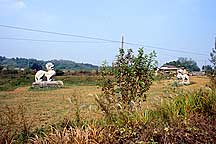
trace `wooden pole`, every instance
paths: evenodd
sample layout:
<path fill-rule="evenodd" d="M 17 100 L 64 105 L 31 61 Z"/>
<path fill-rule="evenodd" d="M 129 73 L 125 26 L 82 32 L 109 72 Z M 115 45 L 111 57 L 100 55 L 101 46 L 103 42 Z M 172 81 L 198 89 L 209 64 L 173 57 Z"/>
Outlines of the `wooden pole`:
<path fill-rule="evenodd" d="M 124 46 L 124 35 L 122 33 L 121 43 L 121 47 L 123 50 Z"/>

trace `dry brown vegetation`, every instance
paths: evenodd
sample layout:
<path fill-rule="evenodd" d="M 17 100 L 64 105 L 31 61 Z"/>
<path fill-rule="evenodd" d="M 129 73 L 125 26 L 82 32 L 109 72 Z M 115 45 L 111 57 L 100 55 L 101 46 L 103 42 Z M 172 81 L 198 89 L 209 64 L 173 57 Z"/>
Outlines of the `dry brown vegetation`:
<path fill-rule="evenodd" d="M 186 117 L 187 121 L 172 122 L 171 121 L 168 127 L 161 122 L 161 126 L 154 120 L 146 126 L 146 118 L 151 115 L 151 110 L 157 110 L 166 101 L 170 101 L 177 96 L 176 89 L 179 91 L 182 90 L 199 91 L 200 88 L 205 89 L 209 82 L 208 77 L 191 77 L 192 84 L 187 86 L 173 87 L 172 84 L 173 80 L 168 80 L 154 81 L 153 84 L 148 92 L 147 100 L 142 103 L 142 107 L 149 110 L 144 113 L 143 118 L 137 119 L 127 127 L 133 131 L 129 131 L 112 125 L 100 127 L 96 124 L 90 123 L 85 125 L 82 122 L 81 127 L 73 127 L 72 120 L 78 118 L 81 120 L 102 120 L 102 113 L 98 108 L 94 96 L 101 93 L 100 89 L 95 86 L 66 86 L 66 88 L 41 91 L 29 90 L 29 87 L 22 87 L 18 88 L 13 91 L 0 91 L 1 129 L 0 128 L 2 136 L 10 142 L 14 139 L 18 139 L 22 142 L 30 142 L 34 141 L 37 143 L 42 143 L 46 142 L 51 143 L 64 143 L 68 142 L 77 143 L 126 143 L 132 141 L 136 141 L 137 137 L 143 141 L 147 141 L 168 142 L 174 142 L 178 141 L 187 142 L 193 142 L 195 135 L 200 136 L 195 140 L 206 142 L 206 141 L 213 142 L 214 140 L 211 134 L 215 134 L 216 132 L 214 127 L 215 121 L 210 120 L 202 114 L 193 113 Z M 44 140 L 40 134 L 44 136 L 44 128 L 49 128 L 50 125 L 55 126 L 50 130 L 48 130 Z M 177 140 L 172 141 L 171 137 Z M 60 124 L 60 128 L 55 127 Z M 31 139 L 25 138 L 26 137 L 31 137 Z M 197 122 L 197 126 L 193 124 Z M 36 135 L 32 133 L 36 131 Z M 3 123 L 7 121 L 6 125 Z M 210 133 L 206 133 L 207 130 Z"/>
<path fill-rule="evenodd" d="M 0 110 L 3 112 L 6 106 L 18 108 L 21 105 L 26 108 L 26 113 L 29 118 L 34 118 L 34 126 L 39 126 L 51 124 L 55 123 L 55 122 L 63 119 L 68 116 L 73 117 L 74 113 L 75 113 L 74 108 L 74 104 L 70 101 L 77 97 L 79 104 L 82 108 L 81 112 L 81 116 L 88 119 L 100 117 L 101 113 L 97 108 L 95 100 L 94 95 L 100 93 L 100 89 L 95 86 L 66 86 L 65 88 L 53 90 L 39 91 L 30 91 L 28 87 L 22 87 L 18 88 L 13 91 L 0 91 Z M 155 81 L 148 92 L 147 101 L 143 105 L 144 107 L 149 108 L 153 108 L 168 98 L 169 100 L 169 96 L 166 92 L 170 86 L 173 80 L 163 80 L 161 81 Z M 204 87 L 209 83 L 209 79 L 206 77 L 192 77 L 191 80 L 194 84 L 187 86 L 179 87 L 179 89 L 186 89 L 191 90 L 198 89 Z M 170 97 L 174 96 L 170 94 Z"/>
<path fill-rule="evenodd" d="M 93 97 L 95 93 L 99 92 L 99 88 L 98 90 L 95 86 L 73 86 L 71 87 L 66 87 L 61 89 L 41 91 L 28 91 L 29 87 L 25 87 L 17 88 L 16 90 L 12 91 L 4 92 L 0 92 L 1 98 L 0 103 L 1 107 L 0 107 L 3 112 L 6 106 L 13 107 L 19 107 L 17 106 L 22 105 L 27 108 L 26 109 L 26 114 L 31 118 L 35 117 L 34 118 L 34 122 L 35 126 L 39 126 L 53 123 L 59 120 L 61 120 L 65 117 L 69 115 L 73 114 L 74 105 L 71 103 L 71 99 L 76 96 L 79 101 L 81 106 L 85 107 L 88 112 L 83 115 L 85 117 L 91 117 L 93 113 L 95 115 L 93 107 L 94 109 L 95 106 L 94 97 Z M 88 107 L 92 107 L 90 111 Z"/>

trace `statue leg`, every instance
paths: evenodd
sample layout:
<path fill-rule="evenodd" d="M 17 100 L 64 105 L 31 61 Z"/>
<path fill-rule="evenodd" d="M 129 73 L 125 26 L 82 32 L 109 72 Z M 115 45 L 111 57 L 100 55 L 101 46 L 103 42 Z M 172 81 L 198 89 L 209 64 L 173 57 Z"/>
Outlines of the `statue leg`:
<path fill-rule="evenodd" d="M 47 76 L 47 81 L 50 82 L 51 81 L 50 76 L 51 75 Z"/>
<path fill-rule="evenodd" d="M 41 78 L 44 76 L 45 72 L 41 70 L 39 71 L 35 74 L 35 82 L 41 82 L 43 80 Z"/>

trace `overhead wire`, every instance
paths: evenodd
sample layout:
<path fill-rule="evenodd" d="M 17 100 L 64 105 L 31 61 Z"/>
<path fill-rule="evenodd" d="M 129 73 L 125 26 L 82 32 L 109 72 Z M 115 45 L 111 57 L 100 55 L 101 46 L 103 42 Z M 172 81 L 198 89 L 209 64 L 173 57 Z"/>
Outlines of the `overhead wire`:
<path fill-rule="evenodd" d="M 56 43 L 54 42 L 61 43 L 111 43 L 109 42 L 94 41 L 78 41 L 64 40 L 56 40 L 42 39 L 36 39 L 22 38 L 8 37 L 0 37 L 1 40 L 13 40 L 22 41 L 26 41 L 41 42 L 52 42 Z"/>
<path fill-rule="evenodd" d="M 205 54 L 197 53 L 190 51 L 178 50 L 174 50 L 162 47 L 153 46 L 140 44 L 133 43 L 125 42 L 125 44 L 132 45 L 141 46 L 145 47 L 158 49 L 162 50 L 175 52 L 182 53 L 187 53 L 197 55 L 208 56 Z"/>
<path fill-rule="evenodd" d="M 108 42 L 119 43 L 120 41 L 106 39 L 93 37 L 79 35 L 71 34 L 66 33 L 54 32 L 43 30 L 34 29 L 30 28 L 26 28 L 13 26 L 5 25 L 0 24 L 0 27 L 3 27 L 15 29 L 28 31 L 37 32 L 51 34 L 66 36 L 76 37 L 78 38 L 82 38 L 94 40 L 104 41 Z"/>
<path fill-rule="evenodd" d="M 0 24 L 0 27 L 10 28 L 13 29 L 29 31 L 33 32 L 37 32 L 51 34 L 66 36 L 81 38 L 100 41 L 106 42 L 117 43 L 122 43 L 130 45 L 134 45 L 144 47 L 152 48 L 162 50 L 173 52 L 189 54 L 197 55 L 208 56 L 208 55 L 201 53 L 191 52 L 193 51 L 176 50 L 169 49 L 167 48 L 154 46 L 141 44 L 128 42 L 122 42 L 118 40 L 113 40 L 101 38 L 87 36 L 79 35 L 64 33 L 48 31 L 44 30 L 40 30 L 36 29 L 28 28 L 14 26 L 4 25 Z M 19 38 L 11 38 L 10 39 L 19 40 L 23 40 L 36 41 L 53 42 L 73 42 L 71 41 L 66 41 L 50 40 L 37 40 L 33 39 Z"/>

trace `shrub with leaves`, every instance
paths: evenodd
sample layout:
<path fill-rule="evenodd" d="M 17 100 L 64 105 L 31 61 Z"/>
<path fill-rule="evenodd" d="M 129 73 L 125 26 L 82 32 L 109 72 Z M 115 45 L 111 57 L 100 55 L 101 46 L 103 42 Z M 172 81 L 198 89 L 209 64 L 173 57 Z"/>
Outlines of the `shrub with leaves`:
<path fill-rule="evenodd" d="M 128 49 L 126 53 L 124 49 L 120 48 L 119 53 L 116 58 L 116 59 L 113 63 L 112 67 L 109 67 L 105 64 L 102 65 L 101 72 L 101 78 L 100 82 L 102 89 L 102 94 L 96 97 L 96 101 L 99 103 L 100 107 L 105 114 L 110 118 L 111 118 L 120 112 L 130 112 L 138 107 L 140 102 L 145 100 L 146 96 L 145 92 L 149 90 L 150 86 L 152 83 L 154 75 L 154 69 L 156 66 L 156 59 L 155 61 L 156 54 L 154 51 L 149 54 L 144 54 L 143 48 L 139 48 L 137 56 L 133 53 L 132 49 Z"/>
<path fill-rule="evenodd" d="M 210 58 L 211 56 L 210 61 L 213 65 L 212 68 L 212 70 L 209 74 L 209 76 L 211 80 L 211 86 L 212 88 L 216 88 L 216 37 L 215 40 L 215 47 L 213 48 L 211 53 L 210 54 Z"/>

